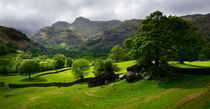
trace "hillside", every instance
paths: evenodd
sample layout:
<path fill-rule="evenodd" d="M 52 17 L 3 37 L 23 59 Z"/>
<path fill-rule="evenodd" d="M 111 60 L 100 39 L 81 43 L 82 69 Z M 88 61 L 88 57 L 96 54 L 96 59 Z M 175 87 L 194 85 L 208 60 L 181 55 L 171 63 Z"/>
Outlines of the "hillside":
<path fill-rule="evenodd" d="M 37 109 L 58 109 L 62 108 L 64 109 L 69 108 L 78 109 L 99 109 L 103 108 L 112 109 L 112 108 L 117 109 L 176 109 L 209 109 L 210 97 L 209 87 L 210 75 L 181 75 L 179 79 L 173 80 L 163 79 L 159 81 L 151 80 L 141 80 L 130 83 L 128 83 L 124 80 L 101 86 L 91 88 L 90 89 L 86 83 L 77 84 L 72 86 L 66 87 L 33 87 L 12 89 L 7 87 L 0 87 L 0 100 L 1 98 L 0 106 L 9 109 L 30 109 L 28 108 Z M 34 78 L 34 80 L 28 80 L 27 77 L 18 75 L 16 76 L 0 76 L 0 81 L 5 82 L 5 84 L 14 83 L 20 84 L 27 83 L 25 84 L 32 83 L 61 82 L 70 82 L 75 80 L 71 70 L 66 71 L 54 74 L 40 76 L 39 78 Z M 125 68 L 135 63 L 135 61 L 124 61 L 126 62 L 117 63 L 122 70 L 119 72 L 125 73 Z M 209 68 L 209 61 L 199 62 L 190 62 L 185 65 L 188 66 L 193 65 L 200 66 L 204 63 L 208 63 Z M 9 94 L 13 96 L 7 97 L 4 97 Z M 89 74 L 88 76 L 93 76 L 93 74 Z"/>
<path fill-rule="evenodd" d="M 115 26 L 104 31 L 99 33 L 95 36 L 90 38 L 85 42 L 83 46 L 88 48 L 91 49 L 100 49 L 109 48 L 113 47 L 113 46 L 118 44 L 123 45 L 123 43 L 126 38 L 130 38 L 130 37 L 134 36 L 137 30 L 138 26 L 140 26 L 141 22 L 141 20 L 137 20 L 135 19 L 133 20 L 128 20 L 121 23 Z"/>
<path fill-rule="evenodd" d="M 46 49 L 42 46 L 35 42 L 29 39 L 26 35 L 15 29 L 6 27 L 0 26 L 0 40 L 1 44 L 3 44 L 7 45 L 7 49 L 8 49 L 10 53 L 10 49 L 13 53 L 14 52 L 17 50 L 33 50 L 31 49 L 38 51 L 46 51 Z"/>
<path fill-rule="evenodd" d="M 205 37 L 205 41 L 206 39 L 209 43 L 210 41 L 210 19 L 209 21 L 210 17 L 210 13 L 204 15 L 200 14 L 190 15 L 183 16 L 183 18 L 190 19 L 195 26 L 196 24 L 199 28 L 199 30 Z"/>

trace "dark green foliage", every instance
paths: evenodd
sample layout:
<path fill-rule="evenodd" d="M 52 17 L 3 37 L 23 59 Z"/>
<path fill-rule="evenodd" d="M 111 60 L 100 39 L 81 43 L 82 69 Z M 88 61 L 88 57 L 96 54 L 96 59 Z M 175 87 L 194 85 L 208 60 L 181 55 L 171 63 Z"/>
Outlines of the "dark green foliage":
<path fill-rule="evenodd" d="M 142 21 L 142 25 L 138 28 L 138 31 L 136 35 L 132 38 L 126 40 L 124 45 L 130 50 L 129 55 L 133 58 L 138 60 L 139 64 L 153 63 L 151 62 L 154 61 L 156 66 L 152 66 L 148 71 L 150 71 L 159 75 L 160 75 L 159 72 L 163 73 L 168 71 L 167 62 L 170 58 L 175 56 L 177 59 L 182 61 L 185 60 L 190 60 L 197 59 L 199 48 L 199 40 L 201 40 L 200 35 L 197 31 L 199 29 L 197 29 L 188 21 L 186 21 L 179 17 L 173 16 L 168 16 L 163 15 L 163 13 L 159 11 L 155 11 L 157 12 L 152 13 L 148 16 L 147 16 L 145 20 Z M 152 71 L 156 69 L 158 70 L 156 71 Z M 154 69 L 152 68 L 155 67 Z"/>
<path fill-rule="evenodd" d="M 0 44 L 0 56 L 7 54 L 7 46 L 3 44 Z"/>
<path fill-rule="evenodd" d="M 24 61 L 20 64 L 18 71 L 20 74 L 27 75 L 25 74 L 29 75 L 29 79 L 30 78 L 32 77 L 30 76 L 32 73 L 36 73 L 36 72 L 40 71 L 39 63 L 32 59 L 28 59 Z"/>
<path fill-rule="evenodd" d="M 52 58 L 54 59 L 54 63 L 55 69 L 58 69 L 66 67 L 63 65 L 65 65 L 65 61 L 66 57 L 62 54 L 57 54 Z"/>
<path fill-rule="evenodd" d="M 202 35 L 198 32 L 198 27 L 193 25 L 192 25 L 191 21 L 187 20 L 183 20 L 176 18 L 173 19 L 177 19 L 173 21 L 175 22 L 179 22 L 181 21 L 184 23 L 179 25 L 176 23 L 178 25 L 173 25 L 177 28 L 179 28 L 180 29 L 174 29 L 174 33 L 175 31 L 177 35 L 175 38 L 179 39 L 177 40 L 173 40 L 175 45 L 175 49 L 174 53 L 176 56 L 179 61 L 180 59 L 180 63 L 183 63 L 185 59 L 186 60 L 190 61 L 197 60 L 198 58 L 198 57 L 202 43 L 204 43 Z M 184 28 L 180 28 L 185 25 L 188 26 Z M 176 20 L 178 19 L 179 21 Z M 181 26 L 182 24 L 183 26 Z M 170 17 L 169 18 L 170 20 Z M 182 32 L 179 32 L 180 31 Z"/>
<path fill-rule="evenodd" d="M 72 65 L 72 71 L 76 78 L 80 78 L 81 80 L 85 78 L 83 77 L 86 76 L 89 72 L 90 64 L 89 66 L 89 61 L 85 59 L 78 59 L 74 61 Z"/>
<path fill-rule="evenodd" d="M 65 61 L 65 67 L 71 67 L 73 63 L 72 59 L 68 57 L 67 57 Z"/>
<path fill-rule="evenodd" d="M 111 50 L 111 53 L 109 54 L 109 58 L 114 61 L 117 62 L 122 61 L 127 59 L 127 55 L 125 51 L 120 45 L 118 45 L 114 46 Z"/>
<path fill-rule="evenodd" d="M 198 55 L 197 51 L 199 51 L 199 43 L 197 39 L 201 38 L 200 37 L 199 33 L 194 29 L 196 28 L 192 26 L 190 22 L 186 21 L 179 17 L 174 16 L 170 16 L 168 17 L 162 14 L 162 12 L 157 11 L 155 12 L 150 14 L 150 16 L 147 16 L 145 20 L 142 21 L 142 25 L 140 26 L 136 35 L 132 38 L 126 40 L 125 42 L 125 46 L 129 49 L 130 49 L 129 54 L 135 59 L 145 58 L 145 60 L 150 61 L 155 61 L 155 64 L 158 66 L 160 60 L 167 60 L 171 57 L 175 55 L 178 60 L 191 60 L 196 59 Z"/>

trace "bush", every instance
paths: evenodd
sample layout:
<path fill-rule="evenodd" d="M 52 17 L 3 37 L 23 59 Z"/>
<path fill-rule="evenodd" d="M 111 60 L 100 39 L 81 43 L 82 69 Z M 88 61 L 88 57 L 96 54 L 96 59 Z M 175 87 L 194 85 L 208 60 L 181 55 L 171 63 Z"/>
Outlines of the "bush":
<path fill-rule="evenodd" d="M 33 73 L 37 73 L 36 72 L 40 71 L 39 63 L 32 59 L 28 59 L 28 60 L 23 61 L 20 65 L 18 69 L 18 72 L 23 75 L 27 75 L 27 73 L 30 79 L 31 77 L 29 76 Z"/>
<path fill-rule="evenodd" d="M 88 61 L 85 59 L 77 59 L 77 60 L 73 62 L 72 67 L 72 71 L 76 78 L 80 78 L 81 80 L 84 79 L 84 75 L 85 77 L 88 73 L 89 67 L 90 69 L 89 61 Z"/>

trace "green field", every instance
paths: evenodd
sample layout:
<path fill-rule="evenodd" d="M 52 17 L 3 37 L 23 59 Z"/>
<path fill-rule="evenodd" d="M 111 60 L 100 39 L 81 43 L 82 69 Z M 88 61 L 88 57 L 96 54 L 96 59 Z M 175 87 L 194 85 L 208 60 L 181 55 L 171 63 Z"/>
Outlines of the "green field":
<path fill-rule="evenodd" d="M 71 109 L 105 109 L 103 108 L 112 109 L 177 109 L 206 109 L 210 108 L 210 75 L 183 75 L 177 80 L 169 80 L 162 82 L 158 82 L 153 80 L 145 81 L 147 80 L 142 80 L 131 83 L 128 83 L 124 80 L 106 85 L 92 88 L 88 88 L 86 83 L 79 84 L 68 87 L 35 87 L 14 89 L 6 88 L 0 88 L 0 108 L 5 109 Z M 59 73 L 41 76 L 38 78 L 33 78 L 33 80 L 29 81 L 26 76 L 0 76 L 0 82 L 11 83 L 23 83 L 46 82 L 68 82 L 76 80 L 72 74 L 70 70 Z M 184 62 L 187 64 L 181 65 L 176 62 L 169 62 L 173 65 L 179 67 L 195 68 L 195 66 L 202 67 L 210 67 L 210 61 L 202 61 L 200 62 Z M 121 70 L 121 71 L 115 73 L 125 73 L 128 66 L 135 64 L 135 61 L 128 61 L 124 62 L 117 63 Z M 14 96 L 8 97 L 4 96 L 8 94 L 14 94 Z M 89 74 L 87 77 L 93 76 L 93 74 Z M 46 73 L 45 71 L 40 73 Z"/>

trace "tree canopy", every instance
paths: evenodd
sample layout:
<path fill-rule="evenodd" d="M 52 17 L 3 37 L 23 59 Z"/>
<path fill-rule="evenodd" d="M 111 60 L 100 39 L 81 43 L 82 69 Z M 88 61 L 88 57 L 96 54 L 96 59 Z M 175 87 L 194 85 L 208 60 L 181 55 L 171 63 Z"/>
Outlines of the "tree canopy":
<path fill-rule="evenodd" d="M 111 54 L 110 52 L 109 58 L 114 61 L 118 62 L 123 60 L 126 59 L 127 56 L 125 50 L 119 45 L 114 46 L 111 50 Z"/>
<path fill-rule="evenodd" d="M 139 27 L 137 32 L 135 36 L 126 40 L 124 44 L 126 48 L 130 49 L 129 54 L 130 56 L 135 59 L 145 60 L 149 62 L 155 61 L 156 66 L 159 66 L 160 61 L 166 61 L 168 60 L 175 55 L 176 55 L 177 59 L 182 60 L 182 55 L 183 57 L 187 56 L 191 56 L 192 51 L 196 51 L 198 47 L 197 48 L 197 44 L 193 45 L 193 43 L 197 43 L 197 41 L 195 37 L 194 38 L 195 33 L 197 34 L 193 28 L 194 28 L 192 25 L 183 19 L 179 17 L 175 16 L 169 16 L 163 15 L 163 13 L 159 11 L 156 11 L 147 16 L 145 20 L 143 20 L 141 26 Z M 183 53 L 183 52 L 187 54 L 183 54 Z"/>
<path fill-rule="evenodd" d="M 28 59 L 24 61 L 23 61 L 19 67 L 18 71 L 19 73 L 24 75 L 28 74 L 29 78 L 32 78 L 30 76 L 31 74 L 39 71 L 40 70 L 39 67 L 39 63 L 32 59 Z"/>
<path fill-rule="evenodd" d="M 82 80 L 84 77 L 85 76 L 87 75 L 90 67 L 89 63 L 90 62 L 85 59 L 78 59 L 74 61 L 72 65 L 72 71 L 76 78 L 80 78 Z"/>

